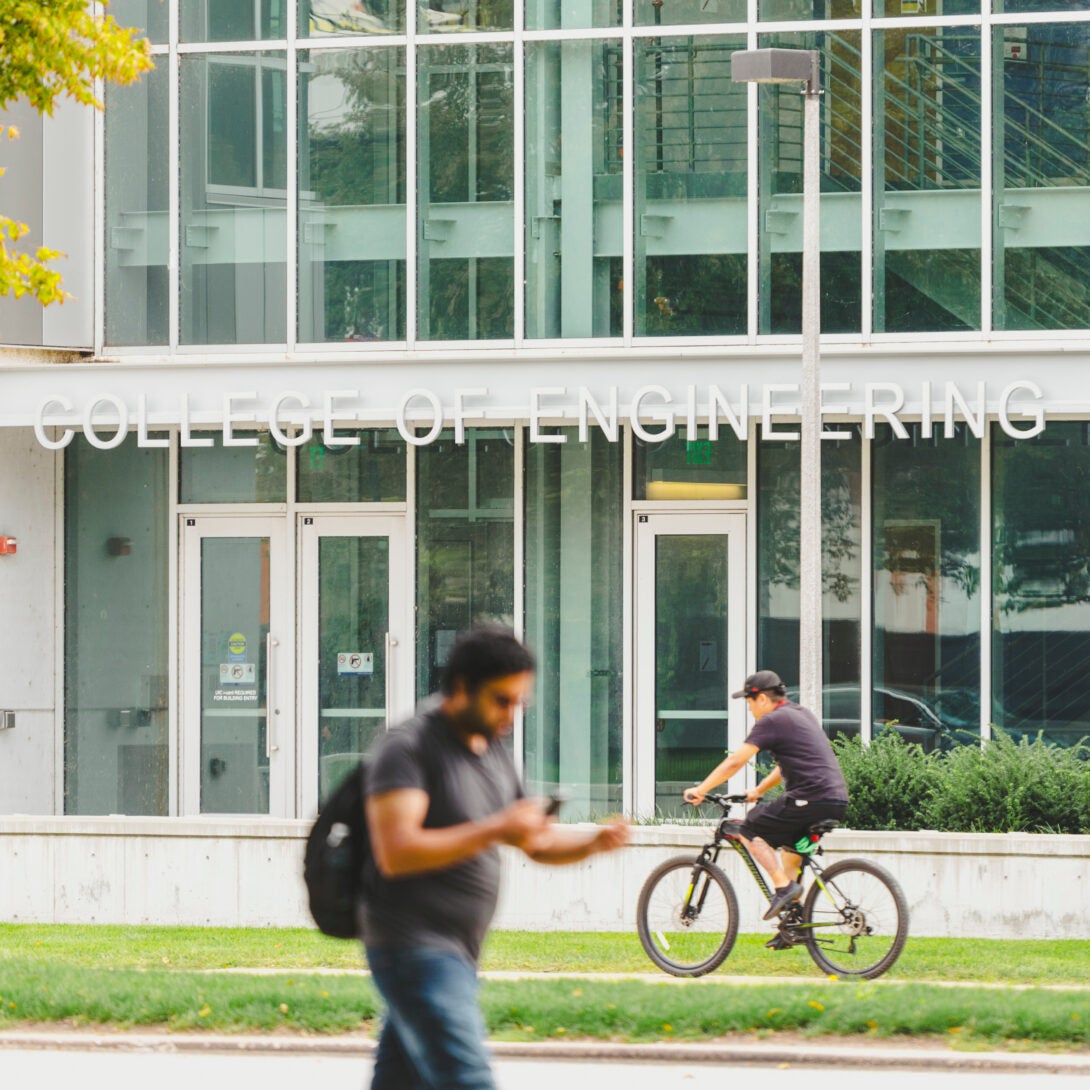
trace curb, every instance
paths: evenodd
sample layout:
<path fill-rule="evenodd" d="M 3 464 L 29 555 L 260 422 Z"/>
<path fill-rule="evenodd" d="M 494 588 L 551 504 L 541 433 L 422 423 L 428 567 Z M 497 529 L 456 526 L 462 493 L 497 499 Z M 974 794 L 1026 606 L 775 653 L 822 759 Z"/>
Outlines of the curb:
<path fill-rule="evenodd" d="M 936 1048 L 860 1048 L 765 1044 L 623 1044 L 593 1041 L 547 1043 L 491 1042 L 490 1047 L 496 1057 L 553 1060 L 596 1060 L 613 1062 L 706 1063 L 788 1067 L 819 1067 L 915 1070 L 954 1070 L 984 1072 L 1090 1074 L 1090 1054 L 957 1052 Z M 163 1034 L 14 1031 L 0 1033 L 0 1049 L 89 1051 L 100 1050 L 186 1054 L 234 1053 L 316 1055 L 366 1058 L 374 1052 L 375 1043 L 367 1038 L 342 1036 L 314 1037 L 275 1035 L 167 1035 Z"/>

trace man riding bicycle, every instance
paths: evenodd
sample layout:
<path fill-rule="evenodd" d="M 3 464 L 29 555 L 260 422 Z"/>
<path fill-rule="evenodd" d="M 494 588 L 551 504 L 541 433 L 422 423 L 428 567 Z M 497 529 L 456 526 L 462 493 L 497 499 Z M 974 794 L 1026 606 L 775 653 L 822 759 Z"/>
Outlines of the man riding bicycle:
<path fill-rule="evenodd" d="M 814 713 L 787 700 L 785 687 L 777 673 L 763 669 L 746 678 L 743 688 L 731 696 L 745 699 L 756 723 L 743 744 L 720 763 L 699 785 L 684 791 L 684 799 L 697 806 L 713 787 L 728 780 L 762 750 L 769 752 L 776 761 L 772 771 L 745 794 L 748 801 L 757 802 L 767 791 L 783 782 L 785 794 L 750 811 L 738 831 L 756 861 L 769 874 L 774 886 L 773 899 L 763 918 L 770 921 L 802 895 L 802 885 L 796 880 L 801 860 L 791 848 L 817 821 L 842 819 L 848 806 L 848 790 L 832 748 Z M 784 949 L 789 945 L 778 933 L 766 945 L 771 949 Z"/>

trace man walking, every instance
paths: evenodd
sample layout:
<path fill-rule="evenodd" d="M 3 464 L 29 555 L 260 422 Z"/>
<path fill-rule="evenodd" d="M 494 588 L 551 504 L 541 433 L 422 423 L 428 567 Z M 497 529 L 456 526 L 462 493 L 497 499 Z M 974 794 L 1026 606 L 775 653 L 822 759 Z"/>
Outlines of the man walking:
<path fill-rule="evenodd" d="M 749 811 L 739 831 L 754 858 L 771 877 L 775 893 L 763 919 L 771 920 L 802 894 L 802 886 L 795 880 L 801 860 L 791 849 L 813 824 L 826 819 L 842 819 L 848 806 L 848 789 L 831 746 L 814 713 L 786 700 L 786 690 L 779 676 L 769 669 L 748 676 L 741 690 L 732 694 L 735 699 L 744 697 L 756 723 L 743 744 L 716 767 L 700 784 L 683 792 L 685 800 L 697 806 L 712 788 L 733 776 L 761 750 L 772 752 L 776 764 L 768 775 L 746 794 L 751 803 L 782 782 L 786 792 L 769 803 Z M 772 949 L 784 949 L 789 945 L 778 933 L 766 945 Z"/>
<path fill-rule="evenodd" d="M 367 773 L 366 810 L 377 874 L 361 911 L 361 931 L 373 979 L 388 1009 L 376 1056 L 372 1090 L 494 1090 L 482 1018 L 477 1001 L 477 965 L 480 949 L 496 906 L 500 872 L 499 844 L 514 846 L 541 863 L 567 863 L 621 847 L 628 839 L 628 825 L 616 820 L 588 834 L 556 826 L 539 800 L 526 799 L 503 739 L 532 689 L 535 663 L 531 652 L 507 629 L 489 626 L 471 629 L 456 640 L 444 669 L 440 698 L 403 725 L 378 739 Z"/>

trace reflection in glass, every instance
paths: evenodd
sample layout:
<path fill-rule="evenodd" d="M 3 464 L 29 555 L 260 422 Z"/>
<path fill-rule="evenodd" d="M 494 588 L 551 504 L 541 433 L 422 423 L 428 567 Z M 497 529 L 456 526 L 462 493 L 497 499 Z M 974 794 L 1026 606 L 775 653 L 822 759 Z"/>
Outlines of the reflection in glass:
<path fill-rule="evenodd" d="M 256 438 L 257 444 L 248 446 L 223 446 L 222 432 L 194 433 L 196 438 L 213 440 L 213 445 L 206 447 L 181 446 L 179 469 L 179 499 L 181 503 L 283 503 L 286 499 L 286 451 L 273 442 L 267 432 L 249 433 L 236 429 L 236 438 Z"/>
<path fill-rule="evenodd" d="M 317 502 L 352 503 L 403 502 L 406 498 L 406 443 L 395 429 L 372 429 L 354 433 L 338 428 L 337 435 L 353 435 L 360 440 L 357 445 L 337 444 L 327 446 L 318 430 L 313 439 L 299 449 L 297 467 L 298 502 L 312 503 Z"/>
<path fill-rule="evenodd" d="M 746 0 L 670 0 L 669 4 L 661 0 L 631 0 L 634 6 L 634 23 L 638 26 L 696 25 L 706 23 L 745 22 L 747 13 Z"/>
<path fill-rule="evenodd" d="M 571 794 L 560 815 L 563 820 L 583 820 L 618 810 L 622 804 L 623 594 L 622 447 L 593 432 L 588 443 L 578 443 L 576 429 L 567 428 L 565 444 L 537 443 L 527 447 L 525 478 L 526 498 L 526 636 L 540 663 L 535 699 L 526 713 L 524 757 L 528 793 L 547 795 L 560 787 Z"/>
<path fill-rule="evenodd" d="M 681 800 L 681 791 L 699 781 L 723 759 L 727 740 L 728 718 L 727 637 L 728 583 L 727 540 L 725 535 L 656 535 L 655 578 L 655 753 L 656 813 L 668 817 L 692 812 Z"/>
<path fill-rule="evenodd" d="M 286 38 L 288 13 L 291 9 L 291 0 L 181 0 L 180 34 L 182 42 L 202 42 L 253 41 Z"/>
<path fill-rule="evenodd" d="M 623 8 L 627 0 L 582 0 L 576 4 L 565 0 L 525 0 L 525 27 L 530 30 L 583 29 L 595 27 L 621 27 L 623 19 Z"/>
<path fill-rule="evenodd" d="M 526 50 L 526 331 L 528 337 L 581 337 L 621 335 L 620 279 L 612 273 L 623 252 L 621 225 L 621 49 L 614 43 L 572 41 L 560 43 L 531 43 Z"/>
<path fill-rule="evenodd" d="M 386 693 L 386 635 L 389 629 L 389 539 L 385 537 L 321 537 L 319 548 L 319 741 L 319 806 L 358 762 L 387 722 Z"/>
<path fill-rule="evenodd" d="M 639 439 L 634 440 L 633 498 L 639 500 L 745 500 L 747 493 L 747 465 L 746 444 L 740 441 L 729 427 L 721 425 L 718 438 L 714 441 L 709 440 L 707 425 L 697 428 L 697 438 L 691 441 L 686 439 L 686 430 L 680 430 L 672 437 L 659 442 L 649 443 Z"/>
<path fill-rule="evenodd" d="M 639 335 L 745 334 L 747 328 L 746 86 L 730 81 L 730 54 L 746 47 L 744 36 L 640 39 L 636 40 L 635 332 Z"/>
<path fill-rule="evenodd" d="M 860 15 L 859 0 L 791 0 L 758 0 L 759 19 L 767 21 L 797 21 L 821 19 L 858 19 Z"/>
<path fill-rule="evenodd" d="M 189 55 L 181 57 L 181 329 L 183 344 L 282 343 L 286 337 L 286 60 L 284 54 L 244 54 Z"/>
<path fill-rule="evenodd" d="M 421 699 L 438 689 L 441 672 L 456 634 L 474 623 L 492 622 L 512 626 L 514 617 L 514 450 L 511 432 L 500 429 L 466 428 L 465 444 L 456 445 L 452 432 L 443 432 L 438 440 L 417 450 L 417 696 Z"/>
<path fill-rule="evenodd" d="M 954 438 L 924 438 L 921 424 L 908 424 L 909 439 L 897 439 L 886 424 L 877 429 L 873 449 L 874 658 L 874 731 L 888 724 L 928 750 L 979 739 L 980 691 L 980 443 L 959 423 Z M 958 704 L 957 716 L 944 714 L 943 707 Z M 911 726 L 917 736 L 905 734 Z"/>
<path fill-rule="evenodd" d="M 299 37 L 321 37 L 347 35 L 390 34 L 404 31 L 404 0 L 299 0 Z"/>
<path fill-rule="evenodd" d="M 990 722 L 1018 738 L 1043 732 L 1046 740 L 1069 746 L 1090 733 L 1090 696 L 1086 684 L 1087 664 L 1090 660 L 1090 426 L 1085 422 L 1053 422 L 1037 438 L 1015 440 L 993 429 L 994 591 L 994 623 L 992 649 L 993 696 Z"/>
<path fill-rule="evenodd" d="M 304 52 L 300 68 L 299 247 L 299 338 L 302 342 L 403 340 L 405 336 L 405 97 L 404 49 L 390 49 Z"/>
<path fill-rule="evenodd" d="M 122 27 L 137 29 L 154 44 L 165 44 L 168 39 L 168 0 L 111 0 L 107 13 Z"/>
<path fill-rule="evenodd" d="M 994 142 L 997 167 L 994 294 L 997 329 L 1069 329 L 1090 327 L 1090 122 L 1090 24 L 1031 24 L 995 28 L 996 79 Z"/>
<path fill-rule="evenodd" d="M 924 18 L 931 14 L 953 15 L 978 13 L 981 9 L 981 0 L 940 0 L 938 5 L 929 5 L 927 0 L 875 0 L 875 14 L 890 17 L 918 16 Z"/>
<path fill-rule="evenodd" d="M 430 33 L 456 33 L 468 30 L 512 30 L 514 25 L 514 4 L 523 0 L 416 0 L 418 17 L 418 32 L 423 34 Z"/>
<path fill-rule="evenodd" d="M 513 335 L 514 294 L 513 273 L 513 51 L 509 45 L 429 46 L 418 50 L 418 336 L 425 340 L 467 340 L 510 339 Z"/>
<path fill-rule="evenodd" d="M 266 747 L 267 715 L 267 679 L 266 640 L 269 624 L 269 538 L 207 538 L 201 540 L 201 676 L 200 809 L 201 813 L 269 813 L 269 768 Z"/>
<path fill-rule="evenodd" d="M 827 333 L 858 332 L 861 328 L 862 250 L 862 159 L 865 142 L 862 118 L 862 73 L 861 34 L 856 32 L 762 35 L 760 48 L 817 49 L 821 56 L 820 144 L 821 266 L 821 329 Z M 760 283 L 758 295 L 760 333 L 801 333 L 802 302 L 802 216 L 803 102 L 798 83 L 759 88 L 759 233 Z"/>
<path fill-rule="evenodd" d="M 166 345 L 169 338 L 169 287 L 167 266 L 169 245 L 168 122 L 168 85 L 169 63 L 161 57 L 156 68 L 144 74 L 138 83 L 124 87 L 107 82 L 105 91 L 105 187 L 106 244 L 105 255 L 105 340 L 108 345 Z"/>
<path fill-rule="evenodd" d="M 875 34 L 875 59 L 882 68 L 875 89 L 875 197 L 874 266 L 875 270 L 874 329 L 887 332 L 976 330 L 980 328 L 980 196 L 981 176 L 980 35 L 976 27 L 883 30 Z"/>
<path fill-rule="evenodd" d="M 166 815 L 168 810 L 168 537 L 169 533 L 168 450 L 139 448 L 131 435 L 117 449 L 98 451 L 78 435 L 64 453 L 65 550 L 64 557 L 65 605 L 64 814 Z"/>
<path fill-rule="evenodd" d="M 861 700 L 860 685 L 861 595 L 862 577 L 861 442 L 859 425 L 836 425 L 837 429 L 851 431 L 852 439 L 822 441 L 822 523 L 823 719 L 827 733 L 854 736 L 860 733 Z M 758 532 L 757 663 L 763 668 L 773 668 L 794 691 L 789 696 L 797 700 L 799 645 L 799 577 L 800 445 L 797 441 L 762 441 L 758 446 Z"/>

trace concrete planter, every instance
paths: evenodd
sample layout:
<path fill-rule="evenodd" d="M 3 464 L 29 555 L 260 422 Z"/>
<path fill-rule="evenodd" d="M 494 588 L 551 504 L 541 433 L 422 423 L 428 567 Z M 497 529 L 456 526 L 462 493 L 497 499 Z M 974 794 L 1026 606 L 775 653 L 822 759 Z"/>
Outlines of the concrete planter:
<path fill-rule="evenodd" d="M 300 868 L 307 822 L 263 819 L 105 818 L 8 817 L 0 819 L 0 919 L 13 922 L 86 922 L 261 926 L 310 926 Z M 1090 937 L 1090 836 L 856 832 L 839 829 L 825 840 L 828 860 L 857 855 L 882 864 L 898 878 L 910 903 L 912 935 L 1057 939 Z M 711 827 L 643 826 L 634 829 L 633 844 L 622 852 L 567 867 L 545 867 L 506 850 L 504 885 L 495 925 L 507 929 L 632 930 L 639 889 L 656 863 L 675 854 L 695 854 Z M 764 931 L 756 888 L 735 857 L 729 854 L 721 862 L 738 891 L 742 931 Z"/>

